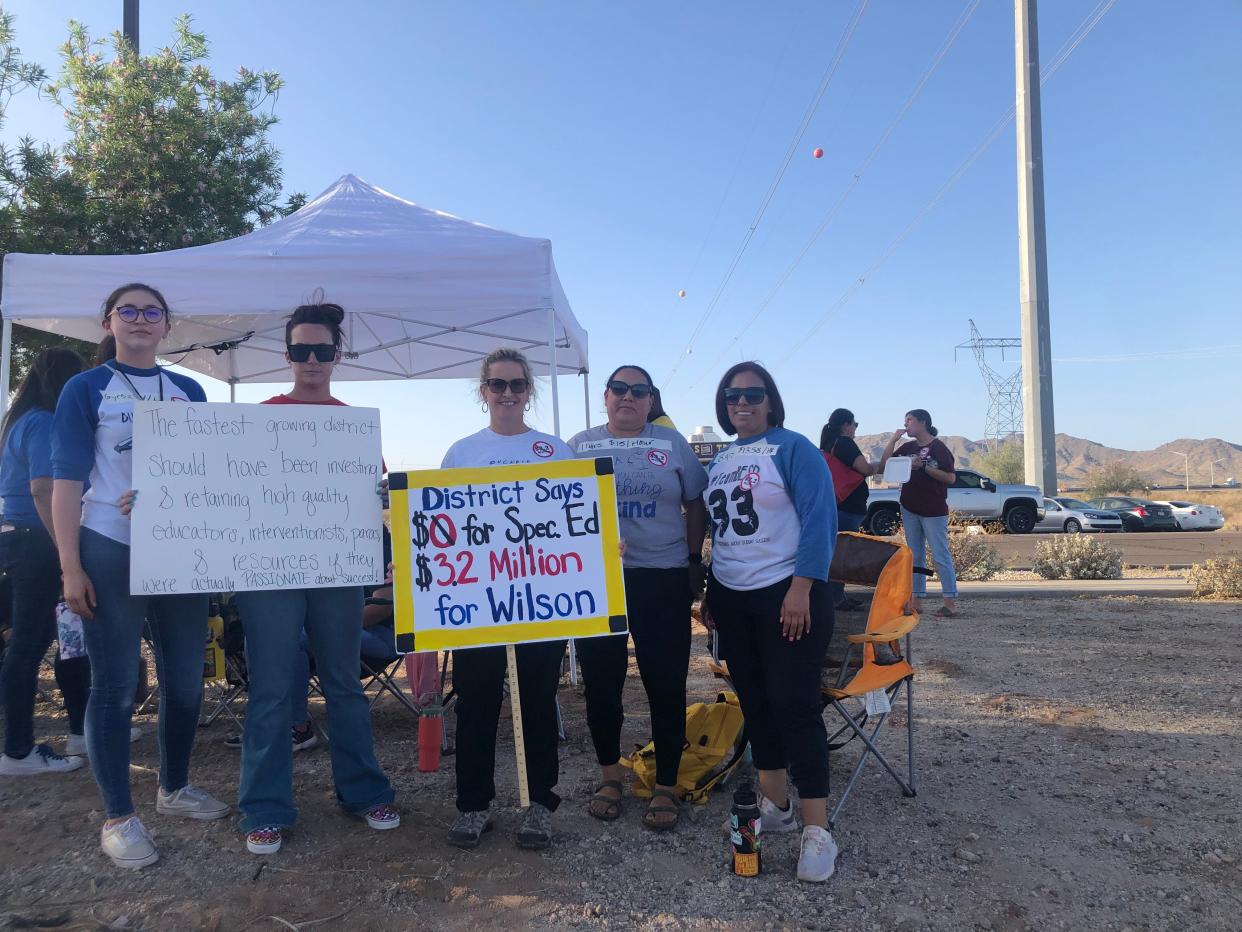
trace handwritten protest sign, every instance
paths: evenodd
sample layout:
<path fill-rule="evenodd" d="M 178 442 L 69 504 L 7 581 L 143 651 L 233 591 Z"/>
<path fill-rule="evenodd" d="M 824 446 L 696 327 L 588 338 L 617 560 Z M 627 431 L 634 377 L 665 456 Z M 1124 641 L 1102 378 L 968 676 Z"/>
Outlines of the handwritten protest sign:
<path fill-rule="evenodd" d="M 134 402 L 133 479 L 139 493 L 131 519 L 131 593 L 146 594 L 265 590 L 377 584 L 383 580 L 382 504 L 376 488 L 381 476 L 380 418 L 377 409 L 336 406 Z"/>
<path fill-rule="evenodd" d="M 437 650 L 605 635 L 627 631 L 615 487 L 610 457 L 482 468 L 415 471 L 390 475 L 397 647 L 404 652 Z"/>

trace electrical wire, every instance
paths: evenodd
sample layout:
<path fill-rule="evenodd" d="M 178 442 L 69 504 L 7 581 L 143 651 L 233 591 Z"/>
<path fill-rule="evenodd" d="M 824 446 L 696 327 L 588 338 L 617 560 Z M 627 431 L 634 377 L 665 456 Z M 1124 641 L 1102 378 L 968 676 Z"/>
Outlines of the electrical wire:
<path fill-rule="evenodd" d="M 769 185 L 751 222 L 722 279 L 697 323 L 677 361 L 662 384 L 666 386 L 670 384 L 688 352 L 717 305 L 747 250 L 796 153 L 821 101 L 833 79 L 870 1 L 861 0 L 846 28 L 813 98 L 807 108 L 778 169 Z"/>
<path fill-rule="evenodd" d="M 832 305 L 822 313 L 811 328 L 793 344 L 793 348 L 777 362 L 784 363 L 807 345 L 831 315 L 844 306 L 883 265 L 939 204 L 1014 119 L 1016 111 L 1016 104 L 992 128 L 987 135 L 914 218 Z M 1117 0 L 1102 0 L 1095 9 L 1086 17 L 1052 61 L 1041 73 L 1040 82 L 1041 87 L 1052 77 L 1115 4 Z"/>

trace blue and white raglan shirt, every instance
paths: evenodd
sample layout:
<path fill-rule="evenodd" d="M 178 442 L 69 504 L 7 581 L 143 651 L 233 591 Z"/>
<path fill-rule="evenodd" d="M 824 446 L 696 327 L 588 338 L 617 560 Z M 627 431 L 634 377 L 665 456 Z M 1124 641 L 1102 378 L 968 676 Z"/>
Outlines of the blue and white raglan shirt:
<path fill-rule="evenodd" d="M 130 539 L 130 520 L 120 513 L 119 498 L 132 487 L 133 404 L 135 400 L 197 402 L 207 401 L 203 389 L 194 379 L 159 368 L 137 369 L 114 361 L 72 377 L 64 388 L 57 405 L 52 428 L 52 461 L 53 479 L 89 482 L 89 488 L 83 498 L 82 526 L 126 545 Z"/>
<path fill-rule="evenodd" d="M 734 590 L 748 591 L 764 588 L 795 575 L 826 582 L 836 540 L 837 518 L 832 479 L 821 453 L 806 437 L 784 428 L 772 428 L 757 437 L 736 441 L 717 455 L 710 464 L 708 485 L 704 495 L 712 530 L 712 575 L 722 584 Z"/>

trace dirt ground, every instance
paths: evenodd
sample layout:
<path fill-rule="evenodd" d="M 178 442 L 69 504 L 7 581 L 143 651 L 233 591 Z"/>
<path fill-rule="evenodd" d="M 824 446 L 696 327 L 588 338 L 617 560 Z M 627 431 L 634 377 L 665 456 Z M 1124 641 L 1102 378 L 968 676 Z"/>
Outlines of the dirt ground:
<path fill-rule="evenodd" d="M 454 815 L 452 758 L 434 775 L 418 773 L 414 719 L 392 699 L 382 702 L 374 715 L 378 753 L 397 790 L 404 822 L 398 831 L 376 834 L 336 809 L 326 750 L 295 755 L 295 782 L 302 818 L 279 855 L 263 859 L 247 854 L 233 818 L 213 823 L 175 821 L 154 814 L 158 755 L 153 733 L 134 744 L 133 780 L 140 813 L 156 836 L 162 860 L 139 873 L 114 869 L 98 851 L 99 801 L 90 773 L 0 781 L 0 928 L 195 930 L 522 928 L 644 929 L 769 928 L 878 930 L 1237 929 L 1242 925 L 1242 801 L 1240 604 L 1104 598 L 970 602 L 959 619 L 926 619 L 915 639 L 919 794 L 907 800 L 877 767 L 867 770 L 834 831 L 842 852 L 835 878 L 820 887 L 795 881 L 796 835 L 764 838 L 764 874 L 755 880 L 733 877 L 727 870 L 727 791 L 689 813 L 675 834 L 657 835 L 641 829 L 639 802 L 628 798 L 622 821 L 608 825 L 589 819 L 583 806 L 596 778 L 580 687 L 563 686 L 561 697 L 570 737 L 562 749 L 562 806 L 554 819 L 555 846 L 545 854 L 519 851 L 511 839 L 518 820 L 512 756 L 501 758 L 499 824 L 476 852 L 459 851 L 442 840 Z M 236 796 L 239 757 L 220 743 L 230 727 L 221 722 L 201 731 L 192 770 L 193 781 L 225 799 Z M 637 677 L 630 676 L 626 744 L 646 741 L 648 725 Z M 705 637 L 697 631 L 690 695 L 711 698 L 719 688 L 707 672 Z M 60 741 L 67 726 L 55 703 L 46 701 L 37 708 L 37 732 Z M 857 741 L 833 756 L 834 793 L 839 792 L 858 754 Z M 886 744 L 904 765 L 904 744 L 894 731 Z"/>

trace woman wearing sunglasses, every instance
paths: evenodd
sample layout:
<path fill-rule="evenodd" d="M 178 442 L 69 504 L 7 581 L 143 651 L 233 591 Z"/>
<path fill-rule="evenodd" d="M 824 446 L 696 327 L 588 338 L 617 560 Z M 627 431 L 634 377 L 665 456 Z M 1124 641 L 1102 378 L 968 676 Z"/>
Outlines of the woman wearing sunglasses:
<path fill-rule="evenodd" d="M 166 371 L 156 363 L 156 348 L 171 330 L 167 304 L 161 294 L 149 285 L 129 284 L 116 289 L 103 304 L 103 329 L 115 337 L 116 358 L 69 379 L 57 405 L 52 432 L 52 514 L 66 602 L 84 620 L 83 633 L 91 668 L 91 689 L 85 720 L 86 745 L 105 811 L 100 847 L 120 867 L 141 868 L 159 859 L 150 835 L 135 812 L 129 785 L 131 723 L 143 627 L 148 624 L 161 688 L 159 712 L 160 778 L 155 807 L 158 814 L 196 819 L 217 819 L 226 816 L 230 807 L 188 783 L 188 770 L 201 702 L 203 648 L 207 635 L 207 595 L 130 596 L 128 507 L 132 485 L 132 417 L 134 400 L 206 401 L 202 388 L 187 376 Z"/>
<path fill-rule="evenodd" d="M 716 411 L 721 430 L 738 438 L 711 461 L 705 498 L 712 527 L 712 562 L 703 617 L 715 629 L 744 713 L 762 794 L 760 809 L 764 832 L 796 832 L 798 823 L 788 792 L 786 771 L 789 767 L 799 795 L 803 829 L 797 875 L 802 881 L 823 882 L 833 874 L 837 849 L 827 826 L 828 748 L 820 701 L 821 666 L 833 629 L 833 607 L 826 581 L 838 525 L 831 477 L 820 452 L 806 437 L 785 429 L 783 401 L 769 373 L 755 362 L 742 362 L 727 370 L 716 391 Z"/>
<path fill-rule="evenodd" d="M 672 829 L 680 818 L 679 797 L 675 789 L 685 735 L 686 683 L 690 650 L 690 602 L 701 593 L 703 584 L 702 549 L 707 517 L 701 498 L 708 476 L 687 442 L 674 430 L 648 421 L 656 395 L 649 373 L 637 365 L 619 367 L 607 380 L 604 397 L 608 423 L 578 433 L 568 443 L 579 457 L 611 456 L 614 462 L 621 536 L 627 542 L 623 560 L 628 619 L 640 675 L 648 697 L 657 764 L 656 786 L 642 823 L 655 831 Z M 628 667 L 628 635 L 582 639 L 576 644 L 584 675 L 588 722 L 603 775 L 587 811 L 595 818 L 610 822 L 620 816 L 623 787 L 619 738 L 624 718 L 622 695 Z"/>
<path fill-rule="evenodd" d="M 491 804 L 496 794 L 494 778 L 496 741 L 506 670 L 506 651 L 502 646 L 453 650 L 453 685 L 457 692 L 456 806 L 460 814 L 448 833 L 448 842 L 462 848 L 477 848 L 483 833 L 491 828 Z M 534 396 L 534 385 L 527 357 L 515 349 L 500 347 L 483 360 L 478 392 L 483 410 L 489 413 L 489 426 L 454 443 L 443 457 L 442 468 L 499 466 L 569 459 L 574 455 L 561 439 L 532 429 L 523 420 Z M 554 790 L 559 778 L 556 690 L 560 679 L 565 640 L 519 644 L 516 653 L 531 805 L 523 815 L 516 837 L 517 846 L 530 849 L 548 848 L 552 839 L 551 815 L 561 800 Z"/>
<path fill-rule="evenodd" d="M 358 677 L 365 594 L 361 586 L 243 592 L 236 595 L 245 634 L 250 693 L 242 738 L 242 768 L 238 802 L 249 852 L 268 855 L 280 851 L 284 831 L 296 820 L 292 781 L 292 754 L 299 737 L 292 721 L 293 690 L 307 688 L 300 641 L 304 628 L 327 708 L 329 744 L 336 795 L 342 808 L 377 830 L 396 829 L 400 823 L 392 786 L 375 758 L 369 706 Z M 337 304 L 315 303 L 298 307 L 286 322 L 286 357 L 295 379 L 291 391 L 268 399 L 264 404 L 344 405 L 331 394 L 332 371 L 340 359 L 344 310 Z"/>

